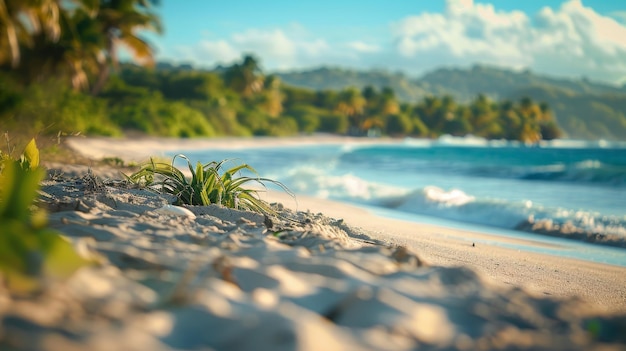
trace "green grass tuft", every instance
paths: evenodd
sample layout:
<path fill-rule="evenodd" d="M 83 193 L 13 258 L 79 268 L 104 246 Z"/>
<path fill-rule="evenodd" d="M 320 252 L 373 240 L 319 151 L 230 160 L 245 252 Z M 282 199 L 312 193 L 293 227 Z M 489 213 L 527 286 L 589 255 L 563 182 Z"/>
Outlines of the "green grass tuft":
<path fill-rule="evenodd" d="M 225 170 L 225 164 L 231 160 L 214 161 L 204 164 L 198 161 L 194 168 L 191 161 L 184 155 L 178 155 L 173 158 L 171 163 L 157 162 L 152 159 L 141 167 L 139 171 L 126 177 L 133 183 L 151 187 L 163 192 L 177 197 L 177 204 L 199 205 L 220 204 L 230 208 L 253 211 L 265 214 L 275 214 L 270 206 L 258 196 L 259 190 L 250 189 L 243 186 L 254 183 L 266 188 L 266 184 L 276 185 L 293 197 L 293 193 L 282 183 L 269 179 L 259 177 L 255 169 L 246 164 L 241 164 Z M 186 177 L 183 172 L 173 165 L 178 157 L 186 162 L 191 174 L 190 178 Z M 241 171 L 248 171 L 257 177 L 240 176 Z"/>

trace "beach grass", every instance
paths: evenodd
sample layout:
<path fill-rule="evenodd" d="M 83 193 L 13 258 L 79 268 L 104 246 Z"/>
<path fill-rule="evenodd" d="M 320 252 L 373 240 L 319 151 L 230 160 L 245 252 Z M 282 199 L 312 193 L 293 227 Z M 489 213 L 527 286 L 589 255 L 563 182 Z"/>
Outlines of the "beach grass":
<path fill-rule="evenodd" d="M 130 182 L 151 188 L 175 196 L 178 204 L 206 206 L 212 204 L 219 204 L 233 209 L 248 210 L 265 214 L 275 214 L 268 203 L 259 198 L 258 194 L 261 190 L 244 187 L 252 183 L 259 185 L 265 190 L 267 184 L 276 185 L 287 193 L 293 196 L 292 192 L 283 184 L 274 180 L 260 177 L 255 169 L 245 163 L 226 169 L 226 164 L 232 160 L 212 161 L 204 164 L 197 162 L 195 166 L 185 155 L 178 154 L 172 159 L 171 163 L 156 161 L 152 158 L 146 163 L 141 166 L 140 170 L 126 177 Z M 191 176 L 187 177 L 184 173 L 174 165 L 178 158 L 186 162 Z M 254 176 L 245 176 L 241 175 L 242 170 L 252 174 Z"/>

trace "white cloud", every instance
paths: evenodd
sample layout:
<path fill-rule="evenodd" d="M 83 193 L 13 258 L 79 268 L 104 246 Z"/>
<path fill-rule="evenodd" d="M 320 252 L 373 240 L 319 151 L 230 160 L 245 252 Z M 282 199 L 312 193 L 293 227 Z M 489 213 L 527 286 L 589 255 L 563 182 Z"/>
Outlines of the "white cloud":
<path fill-rule="evenodd" d="M 556 75 L 579 76 L 583 75 L 597 79 L 616 82 L 623 80 L 626 76 L 626 26 L 607 16 L 602 16 L 578 0 L 565 1 L 557 11 L 546 6 L 532 18 L 520 11 L 498 11 L 490 4 L 475 3 L 471 0 L 448 0 L 445 13 L 427 13 L 407 17 L 393 24 L 391 29 L 395 50 L 399 56 L 398 63 L 409 69 L 418 65 L 423 71 L 442 65 L 467 65 L 479 62 L 519 68 L 526 67 L 545 73 Z"/>
<path fill-rule="evenodd" d="M 353 41 L 346 44 L 348 48 L 349 48 L 357 52 L 364 53 L 373 53 L 378 52 L 381 50 L 380 46 L 373 44 L 369 44 L 362 41 Z"/>
<path fill-rule="evenodd" d="M 261 63 L 265 69 L 287 69 L 304 65 L 318 64 L 323 61 L 314 61 L 330 53 L 330 47 L 324 39 L 310 39 L 302 37 L 307 34 L 304 29 L 295 24 L 291 24 L 290 28 L 301 28 L 291 33 L 278 29 L 267 30 L 253 29 L 231 34 L 228 38 L 217 40 L 204 39 L 192 46 L 180 46 L 176 48 L 176 55 L 172 58 L 177 61 L 183 59 L 204 66 L 214 66 L 218 64 L 228 65 L 240 60 L 244 54 L 252 53 L 261 59 Z"/>
<path fill-rule="evenodd" d="M 529 20 L 524 13 L 517 11 L 507 13 L 496 11 L 492 4 L 475 4 L 470 0 L 452 0 L 447 2 L 446 12 L 442 14 L 424 14 L 405 18 L 392 26 L 392 33 L 398 53 L 408 59 L 418 58 L 418 64 L 430 65 L 435 64 L 466 64 L 478 61 L 497 64 L 502 63 L 513 66 L 522 66 L 528 64 L 528 59 L 524 53 L 524 44 L 516 34 L 522 31 L 527 27 Z"/>
<path fill-rule="evenodd" d="M 329 52 L 330 47 L 326 41 L 321 39 L 317 39 L 309 42 L 299 42 L 297 45 L 298 49 L 303 53 L 311 57 L 320 57 L 324 54 Z"/>
<path fill-rule="evenodd" d="M 196 44 L 176 48 L 173 59 L 189 61 L 205 66 L 220 64 L 230 64 L 241 59 L 243 54 L 252 53 L 259 57 L 264 70 L 279 70 L 305 68 L 323 65 L 336 65 L 359 68 L 374 67 L 405 71 L 410 74 L 419 74 L 441 66 L 467 66 L 477 63 L 483 63 L 515 68 L 530 68 L 535 71 L 555 75 L 575 77 L 585 76 L 594 79 L 616 82 L 626 81 L 626 24 L 615 19 L 623 15 L 626 22 L 626 11 L 604 16 L 585 6 L 581 0 L 566 0 L 558 8 L 545 7 L 535 14 L 527 14 L 521 11 L 502 11 L 487 3 L 481 3 L 470 0 L 447 0 L 445 11 L 438 13 L 423 13 L 403 18 L 391 24 L 387 33 L 361 33 L 353 38 L 339 41 L 329 36 L 323 37 L 296 22 L 290 23 L 283 28 L 263 29 L 252 28 L 216 38 L 214 33 L 207 34 Z"/>
<path fill-rule="evenodd" d="M 233 34 L 232 39 L 233 43 L 239 48 L 246 49 L 252 52 L 262 52 L 271 54 L 274 58 L 289 58 L 294 57 L 296 52 L 295 43 L 287 37 L 283 31 L 279 30 L 263 31 L 255 29 L 251 29 L 243 33 Z"/>
<path fill-rule="evenodd" d="M 202 58 L 217 62 L 231 62 L 236 60 L 240 58 L 240 56 L 236 49 L 227 42 L 223 40 L 215 41 L 209 41 L 205 40 L 205 41 L 200 42 L 195 51 L 196 56 L 200 56 Z"/>

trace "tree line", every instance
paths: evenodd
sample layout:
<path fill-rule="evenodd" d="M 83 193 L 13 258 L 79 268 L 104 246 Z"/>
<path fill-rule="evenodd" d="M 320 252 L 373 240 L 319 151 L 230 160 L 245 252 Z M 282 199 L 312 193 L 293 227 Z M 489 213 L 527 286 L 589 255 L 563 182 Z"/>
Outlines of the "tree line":
<path fill-rule="evenodd" d="M 245 55 L 240 62 L 212 71 L 181 69 L 174 67 L 155 69 L 152 49 L 148 43 L 136 34 L 139 29 L 161 31 L 159 19 L 153 11 L 156 0 L 0 0 L 0 110 L 0 121 L 7 126 L 28 126 L 34 130 L 54 133 L 58 131 L 117 136 L 129 131 L 138 131 L 146 134 L 183 137 L 227 135 L 243 136 L 256 135 L 280 136 L 321 132 L 355 135 L 376 135 L 434 137 L 444 134 L 460 136 L 470 134 L 491 139 L 508 139 L 529 142 L 558 137 L 560 132 L 547 105 L 525 98 L 518 101 L 492 101 L 481 94 L 469 104 L 460 104 L 450 96 L 430 96 L 414 103 L 400 102 L 392 88 L 377 89 L 372 87 L 316 91 L 284 85 L 277 76 L 264 74 L 257 59 L 252 55 Z M 137 64 L 119 63 L 119 46 L 128 47 Z"/>

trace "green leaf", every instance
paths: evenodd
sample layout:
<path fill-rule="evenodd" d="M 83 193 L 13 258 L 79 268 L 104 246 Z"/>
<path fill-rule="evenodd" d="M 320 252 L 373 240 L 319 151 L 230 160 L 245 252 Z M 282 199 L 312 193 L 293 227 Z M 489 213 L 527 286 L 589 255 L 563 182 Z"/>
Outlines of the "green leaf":
<path fill-rule="evenodd" d="M 1 161 L 0 184 L 0 268 L 1 280 L 6 282 L 8 289 L 13 293 L 28 293 L 38 289 L 45 278 L 54 277 L 65 278 L 89 261 L 80 257 L 74 250 L 71 244 L 64 239 L 56 232 L 45 227 L 47 223 L 46 212 L 42 210 L 31 211 L 31 207 L 38 195 L 39 185 L 44 175 L 44 171 L 39 166 L 39 152 L 33 138 L 25 149 L 20 162 L 6 157 Z"/>
<path fill-rule="evenodd" d="M 55 278 L 64 279 L 68 277 L 80 268 L 91 263 L 91 261 L 80 256 L 74 249 L 70 242 L 52 230 L 47 229 L 37 234 L 42 238 L 48 242 L 48 245 L 43 268 L 45 273 L 50 276 Z"/>
<path fill-rule="evenodd" d="M 35 230 L 26 224 L 15 220 L 4 221 L 0 238 L 0 272 L 4 277 L 10 291 L 17 293 L 29 293 L 39 288 L 42 277 L 61 279 L 67 278 L 79 268 L 93 262 L 83 258 L 77 254 L 72 245 L 55 231 L 50 229 Z"/>
<path fill-rule="evenodd" d="M 26 272 L 27 268 L 26 258 L 29 248 L 24 235 L 29 232 L 29 229 L 25 223 L 16 220 L 4 219 L 2 226 L 2 233 L 0 236 L 0 271 L 4 272 L 9 271 Z"/>
<path fill-rule="evenodd" d="M 34 138 L 30 140 L 30 141 L 25 148 L 23 154 L 25 159 L 28 163 L 31 170 L 33 170 L 39 167 L 40 158 L 39 157 L 39 150 L 37 147 L 35 139 Z"/>
<path fill-rule="evenodd" d="M 0 203 L 0 218 L 10 218 L 28 222 L 31 214 L 29 207 L 37 196 L 39 187 L 39 183 L 43 177 L 43 171 L 39 168 L 32 170 L 23 170 L 18 161 L 6 160 L 4 163 L 4 168 L 0 178 L 0 192 L 2 196 Z"/>

